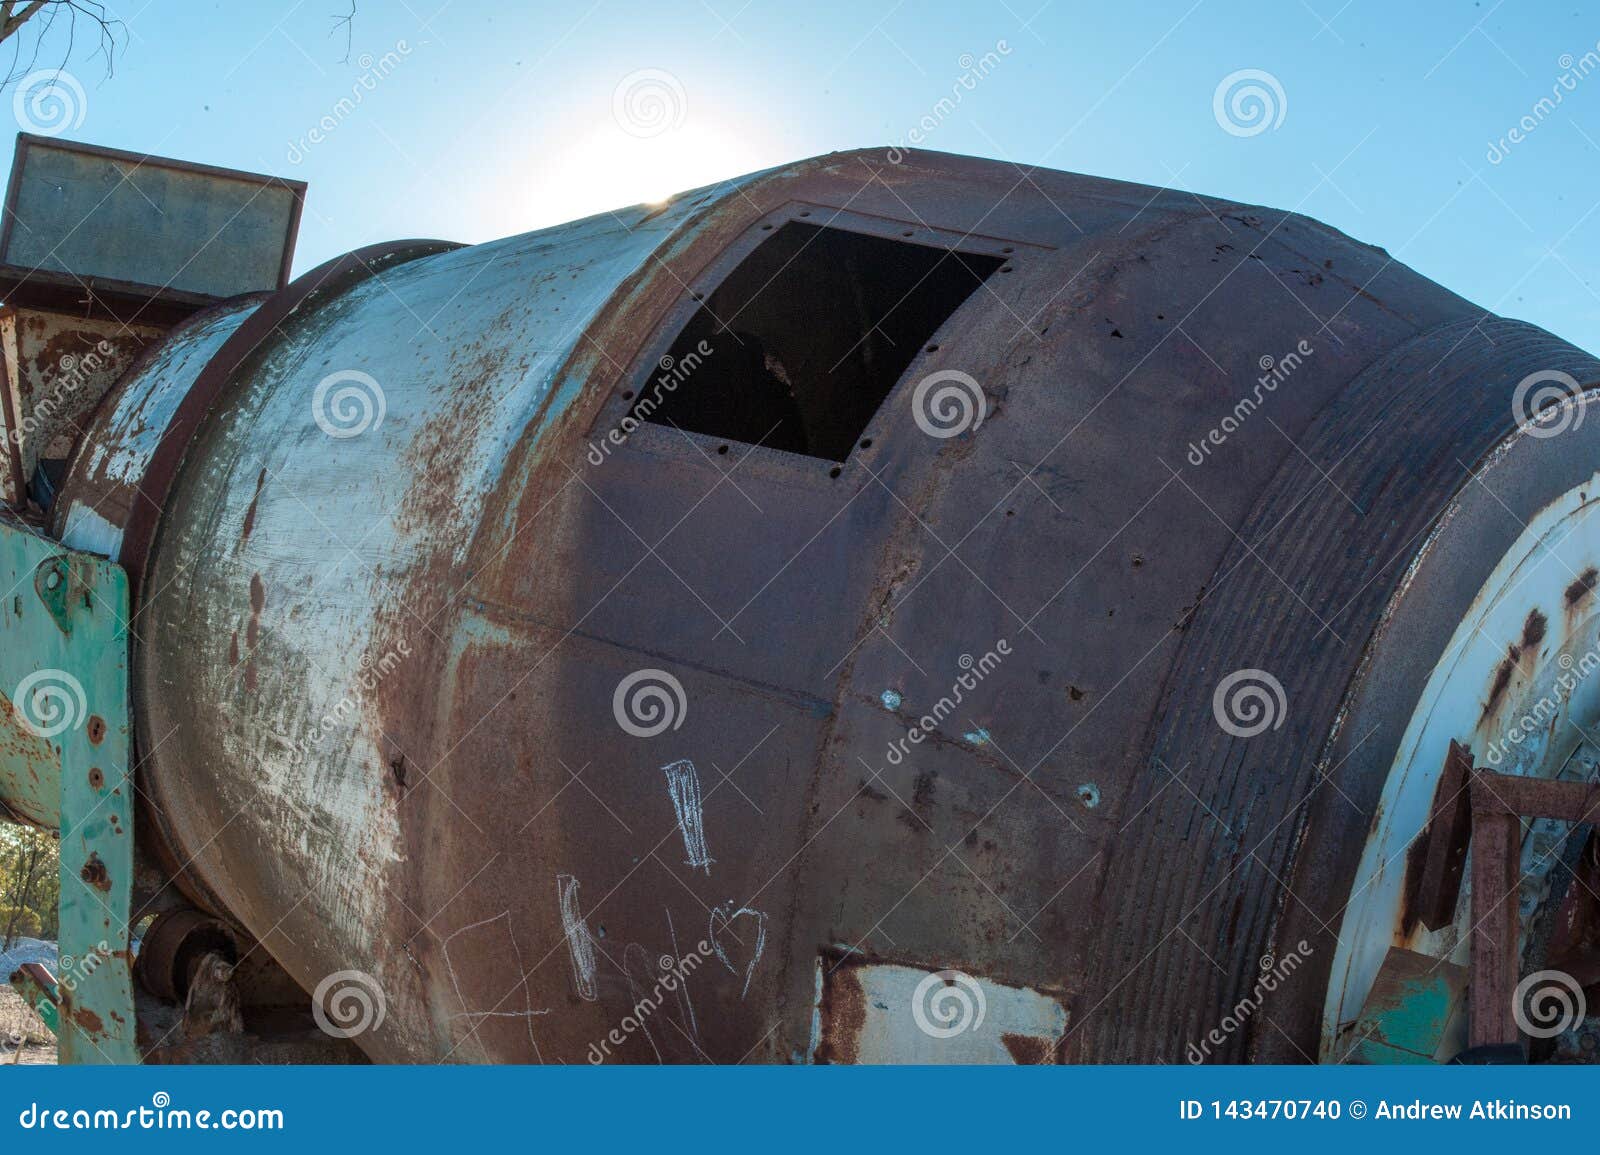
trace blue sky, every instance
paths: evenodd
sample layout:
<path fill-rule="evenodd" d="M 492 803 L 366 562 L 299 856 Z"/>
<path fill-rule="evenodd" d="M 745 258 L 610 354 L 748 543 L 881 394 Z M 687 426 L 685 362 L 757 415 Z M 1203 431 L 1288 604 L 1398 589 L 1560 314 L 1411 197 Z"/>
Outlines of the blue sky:
<path fill-rule="evenodd" d="M 1265 3 L 862 0 L 795 5 L 752 0 L 510 2 L 506 0 L 358 0 L 347 63 L 341 16 L 350 0 L 255 3 L 113 0 L 127 33 L 110 79 L 83 32 L 67 66 L 86 90 L 74 139 L 301 178 L 311 183 L 296 271 L 364 243 L 415 235 L 474 241 L 507 235 L 826 151 L 901 141 L 957 85 L 965 58 L 999 61 L 927 135 L 926 147 L 1180 188 L 1309 213 L 1369 242 L 1491 310 L 1533 321 L 1600 352 L 1600 66 L 1600 10 L 1582 3 L 1293 0 Z M 1223 130 L 1212 104 L 1221 80 L 1247 68 L 1275 79 L 1273 126 L 1248 137 Z M 613 111 L 619 84 L 647 69 L 669 104 L 668 128 L 653 137 L 626 132 Z M 1494 164 L 1486 154 L 1527 116 L 1534 126 Z M 65 49 L 58 28 L 39 63 L 58 64 Z M 369 76 L 357 107 L 335 111 Z M 335 126 L 313 143 L 307 134 L 327 117 Z M 361 66 L 390 56 L 381 79 Z M 1561 103 L 1535 109 L 1558 89 Z"/>

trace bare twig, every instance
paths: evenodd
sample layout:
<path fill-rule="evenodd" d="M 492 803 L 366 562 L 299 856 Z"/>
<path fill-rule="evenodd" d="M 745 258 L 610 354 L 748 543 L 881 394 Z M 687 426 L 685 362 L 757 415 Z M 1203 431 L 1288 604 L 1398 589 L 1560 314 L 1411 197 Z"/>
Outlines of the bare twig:
<path fill-rule="evenodd" d="M 342 28 L 345 33 L 346 39 L 345 54 L 340 63 L 348 63 L 352 49 L 353 37 L 353 21 L 357 11 L 356 0 L 350 0 L 350 8 L 347 14 L 333 16 L 334 27 L 330 32 L 330 36 L 334 35 Z"/>

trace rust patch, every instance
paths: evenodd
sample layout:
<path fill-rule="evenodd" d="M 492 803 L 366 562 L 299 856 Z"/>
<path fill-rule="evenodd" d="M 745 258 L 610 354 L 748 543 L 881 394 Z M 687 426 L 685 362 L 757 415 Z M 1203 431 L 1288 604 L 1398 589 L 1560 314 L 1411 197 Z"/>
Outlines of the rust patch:
<path fill-rule="evenodd" d="M 822 1028 L 812 1060 L 820 1064 L 855 1064 L 858 1057 L 858 1042 L 866 1023 L 866 1007 L 865 994 L 854 967 L 829 954 L 823 954 L 820 966 L 834 968 L 832 973 L 824 975 L 819 1009 Z"/>
<path fill-rule="evenodd" d="M 1508 647 L 1506 657 L 1498 664 L 1480 719 L 1480 725 L 1490 717 L 1505 692 L 1518 665 L 1525 657 L 1531 660 L 1537 656 L 1537 648 L 1546 635 L 1548 623 L 1544 614 L 1536 608 L 1530 611 L 1525 621 L 1520 642 Z"/>
<path fill-rule="evenodd" d="M 1539 644 L 1547 634 L 1547 620 L 1542 612 L 1536 608 L 1531 610 L 1524 624 L 1521 647 L 1524 651 Z"/>
<path fill-rule="evenodd" d="M 87 735 L 91 743 L 96 745 L 100 744 L 105 735 L 106 729 L 105 721 L 99 715 L 92 715 L 87 722 Z"/>
<path fill-rule="evenodd" d="M 246 661 L 244 672 L 244 683 L 247 690 L 254 691 L 257 686 L 257 678 L 253 652 L 259 638 L 260 616 L 265 604 L 264 586 L 259 573 L 252 573 L 249 592 L 251 609 L 246 628 L 245 645 L 251 652 Z"/>
<path fill-rule="evenodd" d="M 105 892 L 109 892 L 111 888 L 111 879 L 108 869 L 96 853 L 91 852 L 79 875 L 85 883 L 95 889 Z"/>
<path fill-rule="evenodd" d="M 102 770 L 98 767 L 91 767 L 88 773 L 88 781 L 92 788 L 99 791 L 104 785 L 104 776 Z M 113 821 L 115 821 L 115 816 L 113 816 Z"/>
<path fill-rule="evenodd" d="M 259 501 L 267 474 L 267 470 L 264 466 L 260 471 L 257 478 L 254 493 L 245 515 L 241 536 L 241 544 L 248 541 L 254 527 Z"/>
<path fill-rule="evenodd" d="M 103 1021 L 98 1014 L 88 1008 L 77 1008 L 72 1013 L 72 1019 L 81 1029 L 92 1034 L 102 1033 L 104 1029 Z"/>
<path fill-rule="evenodd" d="M 1565 591 L 1565 604 L 1569 607 L 1574 606 L 1586 598 L 1594 589 L 1600 578 L 1600 568 L 1592 566 L 1585 569 L 1582 573 Z"/>
<path fill-rule="evenodd" d="M 1001 1039 L 1003 1044 L 1015 1062 L 1020 1065 L 1049 1065 L 1056 1062 L 1055 1049 L 1049 1040 L 1021 1034 L 1003 1033 Z"/>

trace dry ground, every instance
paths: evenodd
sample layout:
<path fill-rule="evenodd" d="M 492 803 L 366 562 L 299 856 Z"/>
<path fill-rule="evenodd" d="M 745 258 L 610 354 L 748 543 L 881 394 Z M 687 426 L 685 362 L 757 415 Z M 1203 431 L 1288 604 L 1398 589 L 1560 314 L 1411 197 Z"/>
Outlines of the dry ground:
<path fill-rule="evenodd" d="M 55 1038 L 24 1001 L 9 984 L 0 979 L 0 1069 L 9 1064 L 54 1064 L 57 1060 Z M 17 1044 L 18 1039 L 22 1040 L 20 1049 Z"/>

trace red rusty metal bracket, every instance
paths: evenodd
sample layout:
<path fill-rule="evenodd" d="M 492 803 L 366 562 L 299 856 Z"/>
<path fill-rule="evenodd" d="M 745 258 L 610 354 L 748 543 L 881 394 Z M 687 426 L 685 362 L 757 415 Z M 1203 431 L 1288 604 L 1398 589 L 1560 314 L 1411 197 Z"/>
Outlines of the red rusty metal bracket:
<path fill-rule="evenodd" d="M 1472 811 L 1468 789 L 1472 766 L 1470 754 L 1460 743 L 1452 741 L 1435 793 L 1428 825 L 1416 844 L 1415 856 L 1408 877 L 1411 889 L 1406 906 L 1405 929 L 1408 933 L 1420 921 L 1429 931 L 1436 931 L 1454 921 L 1472 826 Z"/>
<path fill-rule="evenodd" d="M 1564 782 L 1505 775 L 1477 769 L 1470 771 L 1473 861 L 1472 888 L 1471 985 L 1469 1048 L 1521 1045 L 1515 1014 L 1515 992 L 1518 979 L 1518 890 L 1523 817 L 1583 822 L 1600 812 L 1600 784 Z"/>

